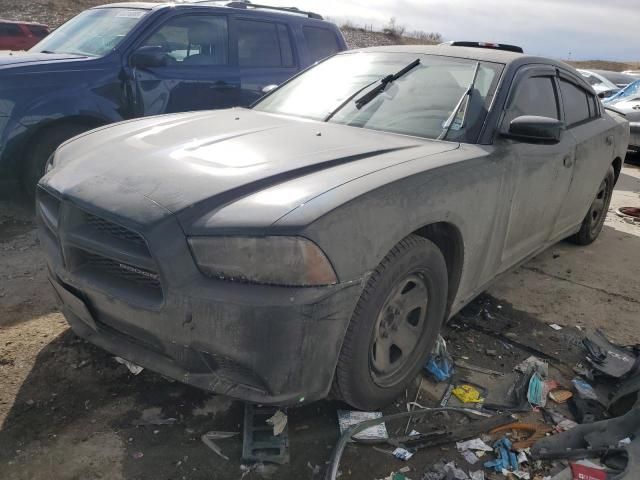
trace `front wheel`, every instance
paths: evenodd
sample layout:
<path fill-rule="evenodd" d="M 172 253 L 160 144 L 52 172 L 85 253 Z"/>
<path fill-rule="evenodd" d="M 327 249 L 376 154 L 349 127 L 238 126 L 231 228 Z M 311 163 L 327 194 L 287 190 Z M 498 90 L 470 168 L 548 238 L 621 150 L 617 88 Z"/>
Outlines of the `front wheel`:
<path fill-rule="evenodd" d="M 599 235 L 603 227 L 611 200 L 615 182 L 615 173 L 612 165 L 610 166 L 598 189 L 597 193 L 581 225 L 580 231 L 568 239 L 572 242 L 581 245 L 587 245 L 593 242 Z"/>
<path fill-rule="evenodd" d="M 372 273 L 356 306 L 343 343 L 334 379 L 334 392 L 343 400 L 356 408 L 370 410 L 381 408 L 395 400 L 420 370 L 434 344 L 443 322 L 446 308 L 448 278 L 445 260 L 437 246 L 427 239 L 412 234 L 395 246 Z"/>
<path fill-rule="evenodd" d="M 25 158 L 26 163 L 23 171 L 22 180 L 23 186 L 28 195 L 34 196 L 37 184 L 40 179 L 45 173 L 45 167 L 48 160 L 58 147 L 67 140 L 92 128 L 78 123 L 70 123 L 47 128 L 36 135 L 35 141 L 29 149 Z"/>

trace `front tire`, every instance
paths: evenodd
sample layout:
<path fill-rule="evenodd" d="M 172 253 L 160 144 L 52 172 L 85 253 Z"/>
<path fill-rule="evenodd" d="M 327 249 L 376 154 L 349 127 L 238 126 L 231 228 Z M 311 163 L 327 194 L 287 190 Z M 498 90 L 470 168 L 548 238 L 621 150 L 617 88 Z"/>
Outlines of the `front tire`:
<path fill-rule="evenodd" d="M 572 242 L 581 245 L 587 245 L 592 243 L 598 236 L 602 230 L 610 204 L 615 183 L 615 174 L 613 166 L 610 166 L 598 189 L 598 191 L 582 223 L 579 232 L 568 238 Z"/>
<path fill-rule="evenodd" d="M 29 196 L 34 197 L 37 184 L 40 179 L 44 175 L 46 163 L 50 157 L 61 144 L 73 137 L 89 130 L 91 127 L 80 124 L 69 124 L 57 126 L 48 128 L 36 135 L 35 143 L 29 149 L 25 158 L 26 163 L 23 171 L 22 180 L 23 187 Z"/>
<path fill-rule="evenodd" d="M 334 379 L 334 393 L 353 407 L 364 410 L 373 410 L 386 406 L 397 398 L 420 370 L 433 346 L 444 320 L 447 300 L 448 277 L 445 259 L 437 246 L 427 239 L 414 235 L 410 235 L 393 248 L 372 273 L 354 310 L 342 347 Z"/>

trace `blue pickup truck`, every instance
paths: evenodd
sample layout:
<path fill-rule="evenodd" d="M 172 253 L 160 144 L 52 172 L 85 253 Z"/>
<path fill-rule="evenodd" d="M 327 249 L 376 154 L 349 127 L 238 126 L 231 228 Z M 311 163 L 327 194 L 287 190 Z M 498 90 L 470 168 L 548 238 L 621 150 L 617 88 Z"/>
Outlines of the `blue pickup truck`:
<path fill-rule="evenodd" d="M 273 86 L 281 83 L 316 61 L 347 48 L 339 29 L 316 14 L 292 8 L 279 8 L 243 2 L 200 2 L 195 1 L 182 3 L 123 3 L 106 5 L 86 10 L 56 30 L 29 51 L 0 55 L 0 192 L 8 192 L 21 183 L 27 192 L 32 193 L 50 155 L 62 142 L 85 131 L 110 123 L 143 116 L 194 110 L 215 109 L 250 105 Z"/>

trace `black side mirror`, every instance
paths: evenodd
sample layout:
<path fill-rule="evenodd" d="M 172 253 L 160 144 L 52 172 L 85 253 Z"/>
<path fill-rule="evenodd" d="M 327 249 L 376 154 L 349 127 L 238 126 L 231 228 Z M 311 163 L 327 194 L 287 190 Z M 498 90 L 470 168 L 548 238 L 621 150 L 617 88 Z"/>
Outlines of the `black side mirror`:
<path fill-rule="evenodd" d="M 511 121 L 508 132 L 502 135 L 510 138 L 530 143 L 557 143 L 560 141 L 562 130 L 564 130 L 564 123 L 560 120 L 547 117 L 535 116 L 520 116 Z"/>
<path fill-rule="evenodd" d="M 144 69 L 145 68 L 150 68 L 166 66 L 167 62 L 166 53 L 162 51 L 157 47 L 142 47 L 131 54 L 129 61 L 130 65 L 133 67 Z"/>

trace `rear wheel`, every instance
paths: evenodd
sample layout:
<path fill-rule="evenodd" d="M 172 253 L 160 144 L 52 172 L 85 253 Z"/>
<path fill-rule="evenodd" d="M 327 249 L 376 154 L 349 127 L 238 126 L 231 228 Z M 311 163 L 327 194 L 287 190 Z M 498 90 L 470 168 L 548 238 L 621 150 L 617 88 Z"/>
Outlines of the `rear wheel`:
<path fill-rule="evenodd" d="M 443 323 L 446 306 L 448 277 L 445 260 L 437 246 L 430 241 L 412 234 L 396 245 L 375 270 L 369 279 L 358 302 L 346 334 L 340 355 L 334 381 L 334 390 L 344 401 L 357 408 L 367 410 L 380 408 L 390 403 L 400 395 L 422 367 Z"/>
<path fill-rule="evenodd" d="M 36 187 L 38 182 L 45 172 L 45 167 L 48 160 L 58 147 L 67 140 L 92 128 L 78 123 L 76 124 L 68 124 L 47 128 L 40 133 L 36 135 L 35 142 L 28 150 L 25 160 L 26 162 L 22 177 L 22 183 L 25 190 L 30 196 L 34 196 Z"/>
<path fill-rule="evenodd" d="M 615 182 L 615 174 L 613 166 L 610 166 L 598 189 L 597 193 L 581 225 L 580 230 L 568 240 L 580 245 L 587 245 L 593 242 L 599 235 L 603 227 L 610 203 Z"/>

